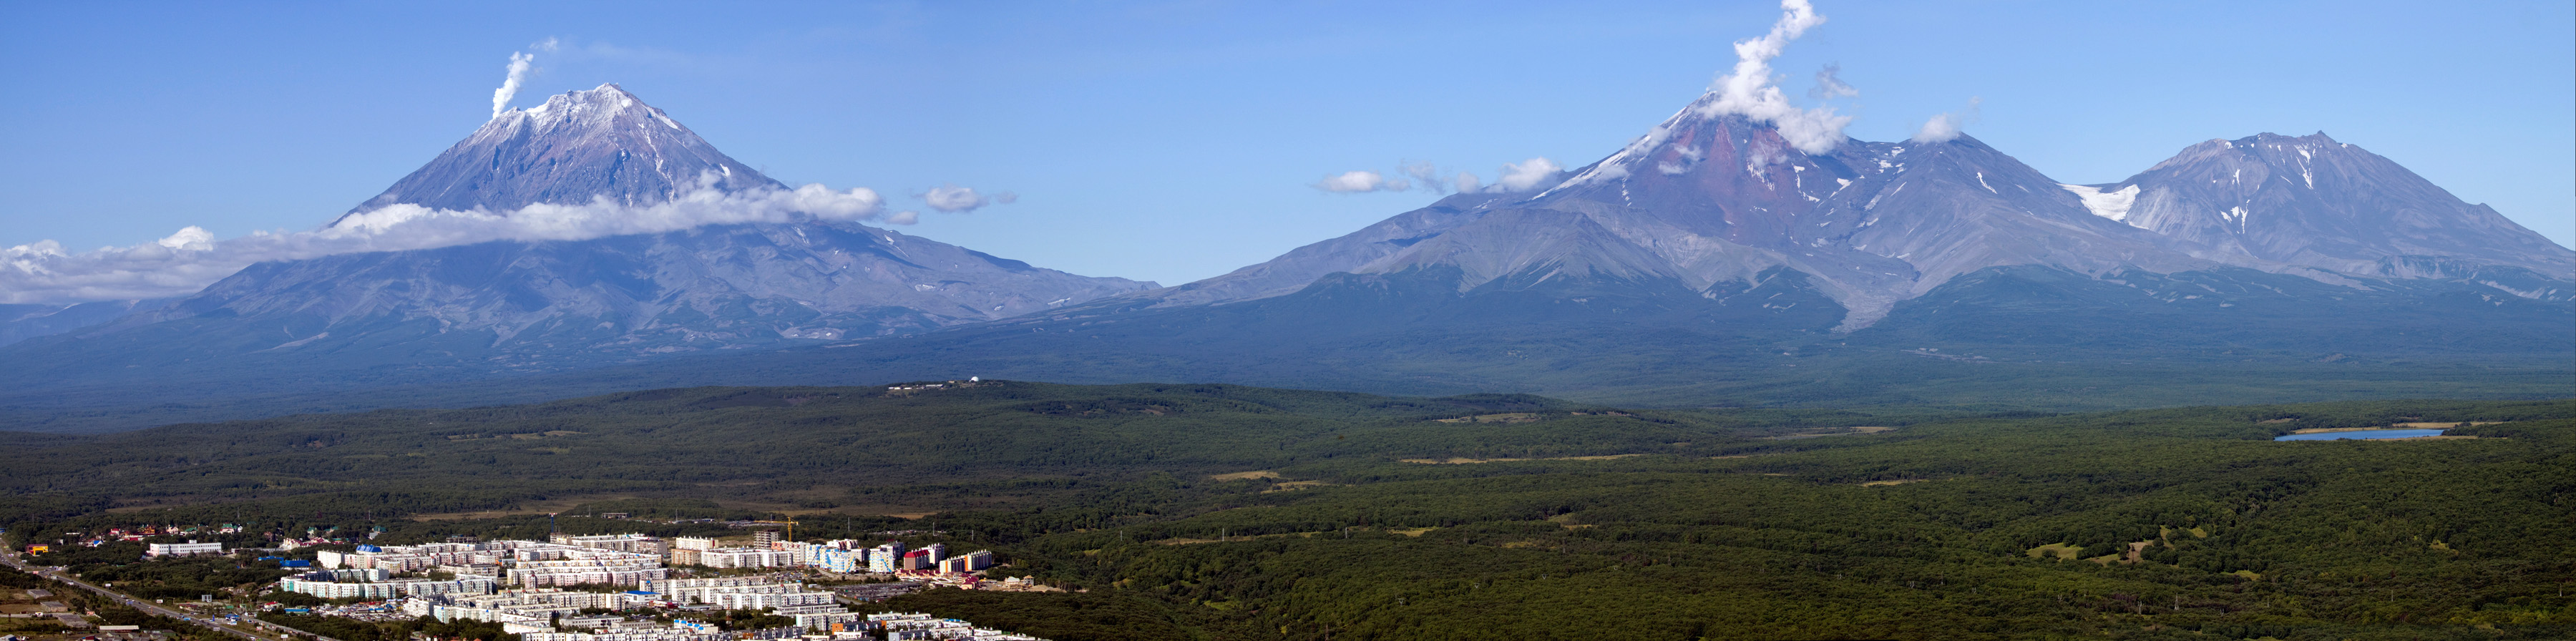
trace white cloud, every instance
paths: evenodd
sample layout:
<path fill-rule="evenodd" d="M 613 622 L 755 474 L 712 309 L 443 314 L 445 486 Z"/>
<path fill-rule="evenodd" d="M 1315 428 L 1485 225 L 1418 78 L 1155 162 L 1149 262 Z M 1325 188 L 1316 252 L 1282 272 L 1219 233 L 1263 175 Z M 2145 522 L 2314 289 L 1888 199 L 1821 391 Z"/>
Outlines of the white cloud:
<path fill-rule="evenodd" d="M 1839 64 L 1826 64 L 1815 75 L 1816 84 L 1809 92 L 1810 98 L 1829 99 L 1860 96 L 1860 92 L 1856 88 L 1841 80 L 1838 75 L 1840 70 Z"/>
<path fill-rule="evenodd" d="M 1460 171 L 1447 175 L 1432 162 L 1410 162 L 1401 164 L 1393 175 L 1370 170 L 1351 171 L 1327 177 L 1311 185 L 1320 190 L 1337 193 L 1396 192 L 1418 189 L 1435 193 L 1471 193 L 1489 191 L 1497 193 L 1527 190 L 1531 186 L 1551 177 L 1562 168 L 1546 158 L 1534 158 L 1522 163 L 1506 163 L 1502 171 L 1503 177 L 1500 182 L 1488 186 L 1476 173 Z"/>
<path fill-rule="evenodd" d="M 1482 180 L 1473 173 L 1462 171 L 1457 173 L 1450 183 L 1453 191 L 1461 193 L 1467 193 L 1479 191 L 1482 187 Z"/>
<path fill-rule="evenodd" d="M 1453 184 L 1440 176 L 1440 170 L 1431 162 L 1410 162 L 1400 166 L 1399 171 L 1405 175 L 1411 183 L 1420 185 L 1425 190 L 1437 192 L 1449 191 Z"/>
<path fill-rule="evenodd" d="M 581 204 L 537 204 L 506 213 L 442 210 L 399 204 L 348 216 L 329 227 L 308 232 L 265 232 L 219 241 L 204 229 L 191 226 L 158 241 L 73 254 L 51 239 L 0 250 L 0 303 L 54 303 L 165 297 L 190 294 L 249 265 L 262 261 L 295 260 L 345 253 L 425 249 L 500 240 L 578 240 L 619 235 L 657 233 L 715 224 L 882 220 L 905 225 L 918 219 L 911 211 L 885 216 L 880 195 L 862 187 L 839 192 L 815 183 L 792 189 L 761 188 L 727 193 L 711 188 L 713 175 L 707 175 L 699 187 L 668 202 L 639 206 L 621 205 L 602 198 Z"/>
<path fill-rule="evenodd" d="M 1826 19 L 1815 12 L 1808 0 L 1782 0 L 1783 15 L 1765 36 L 1736 42 L 1734 46 L 1739 58 L 1731 72 L 1719 78 L 1712 90 L 1718 98 L 1699 107 L 1702 117 L 1733 114 L 1773 124 L 1792 145 L 1807 153 L 1824 153 L 1841 144 L 1846 137 L 1842 131 L 1854 118 L 1836 115 L 1831 106 L 1805 110 L 1791 105 L 1777 85 L 1768 62 L 1781 54 L 1789 42 L 1807 30 L 1823 23 Z"/>
<path fill-rule="evenodd" d="M 214 239 L 212 233 L 198 226 L 187 226 L 170 236 L 154 242 L 156 244 L 172 249 L 199 250 L 209 249 Z"/>
<path fill-rule="evenodd" d="M 1961 135 L 1963 126 L 1978 119 L 1982 101 L 1981 97 L 1972 97 L 1966 108 L 1960 111 L 1939 114 L 1929 119 L 1909 140 L 1918 143 L 1929 143 L 1946 142 L 1955 139 Z"/>
<path fill-rule="evenodd" d="M 532 70 L 533 55 L 522 52 L 515 52 L 511 55 L 504 84 L 494 91 L 492 102 L 492 117 L 497 118 L 519 90 Z"/>
<path fill-rule="evenodd" d="M 1411 183 L 1401 178 L 1391 179 L 1375 171 L 1359 170 L 1326 177 L 1311 186 L 1324 191 L 1338 193 L 1361 193 L 1379 191 L 1405 191 L 1412 187 Z"/>
<path fill-rule="evenodd" d="M 919 212 L 906 210 L 907 211 L 898 211 L 888 215 L 884 219 L 886 223 L 901 225 L 912 225 L 917 223 L 919 219 Z"/>
<path fill-rule="evenodd" d="M 929 208 L 946 213 L 961 213 L 968 212 L 995 203 L 997 199 L 988 198 L 971 188 L 947 184 L 917 195 Z M 1010 200 L 1016 200 L 1016 195 L 1012 195 Z"/>
<path fill-rule="evenodd" d="M 1555 162 L 1543 157 L 1537 157 L 1518 163 L 1505 163 L 1500 176 L 1494 186 L 1496 190 L 1510 192 L 1528 191 L 1563 170 Z"/>

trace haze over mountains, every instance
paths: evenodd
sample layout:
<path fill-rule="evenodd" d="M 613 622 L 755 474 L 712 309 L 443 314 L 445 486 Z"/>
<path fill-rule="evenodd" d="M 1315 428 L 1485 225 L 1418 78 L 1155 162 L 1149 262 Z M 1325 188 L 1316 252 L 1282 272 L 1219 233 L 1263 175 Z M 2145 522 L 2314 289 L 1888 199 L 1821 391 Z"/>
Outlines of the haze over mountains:
<path fill-rule="evenodd" d="M 2111 362 L 2290 363 L 2365 361 L 2513 367 L 2516 386 L 2565 379 L 2576 351 L 2576 255 L 2484 207 L 2463 203 L 2391 161 L 2320 135 L 2204 142 L 2120 184 L 2064 185 L 1968 135 L 1890 143 L 1824 139 L 1730 108 L 1715 89 L 1614 155 L 1520 191 L 1472 191 L 1229 274 L 1176 287 L 1065 274 L 840 219 L 731 224 L 569 241 L 507 241 L 258 264 L 185 299 L 89 328 L 0 348 L 11 361 L 9 411 L 36 426 L 83 430 L 103 423 L 53 424 L 61 416 L 116 414 L 102 395 L 146 389 L 155 397 L 306 399 L 267 406 L 209 402 L 173 416 L 420 402 L 419 385 L 466 384 L 547 398 L 636 384 L 865 382 L 974 373 L 1075 381 L 1200 380 L 1393 392 L 1621 390 L 1671 402 L 1799 402 L 1870 394 L 1852 372 L 1889 370 L 1889 363 Z M 612 84 L 506 113 L 334 225 L 362 225 L 402 207 L 503 212 L 557 205 L 631 205 L 781 188 Z M 2486 373 L 2424 373 L 2404 385 L 2448 385 Z M 676 359 L 655 356 L 750 348 L 763 353 Z"/>
<path fill-rule="evenodd" d="M 66 348 L 127 353 L 131 365 L 243 357 L 366 363 L 433 370 L 460 366 L 489 371 L 576 365 L 657 353 L 887 334 L 1000 318 L 1153 285 L 1124 279 L 1081 277 L 852 222 L 813 217 L 790 223 L 711 224 L 658 233 L 553 241 L 499 241 L 404 251 L 356 253 L 257 264 L 185 298 L 55 341 Z M 721 208 L 724 194 L 788 188 L 719 152 L 684 126 L 614 85 L 555 96 L 536 108 L 508 110 L 397 184 L 332 223 L 333 227 L 398 224 L 422 211 L 450 210 L 511 217 L 542 215 L 548 206 L 638 206 L 705 200 Z M 618 215 L 642 217 L 660 212 L 611 209 Z"/>

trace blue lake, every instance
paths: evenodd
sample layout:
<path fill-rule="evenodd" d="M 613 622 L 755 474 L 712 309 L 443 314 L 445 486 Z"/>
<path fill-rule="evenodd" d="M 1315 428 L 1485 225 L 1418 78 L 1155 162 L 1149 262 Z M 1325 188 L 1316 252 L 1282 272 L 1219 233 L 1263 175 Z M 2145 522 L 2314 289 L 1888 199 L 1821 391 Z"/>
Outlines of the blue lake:
<path fill-rule="evenodd" d="M 2394 439 L 2441 435 L 2446 429 L 2404 429 L 2402 430 L 2378 430 L 2312 433 L 2308 434 L 2295 434 L 2276 437 L 2276 441 L 2369 439 Z"/>

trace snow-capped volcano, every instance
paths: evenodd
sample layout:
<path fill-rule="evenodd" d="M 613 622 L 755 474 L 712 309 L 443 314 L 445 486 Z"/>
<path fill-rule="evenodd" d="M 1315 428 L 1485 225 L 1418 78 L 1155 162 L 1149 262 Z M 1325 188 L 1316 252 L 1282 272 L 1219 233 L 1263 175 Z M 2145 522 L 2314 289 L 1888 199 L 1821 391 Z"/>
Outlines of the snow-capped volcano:
<path fill-rule="evenodd" d="M 2230 264 L 2225 258 L 2196 257 L 2157 233 L 2093 216 L 2080 199 L 2037 171 L 1967 135 L 1940 142 L 1871 143 L 1848 138 L 1823 153 L 1808 153 L 1768 122 L 1706 108 L 1717 96 L 1705 95 L 1615 153 L 1530 194 L 1463 194 L 1355 234 L 1294 251 L 1280 260 L 1162 293 L 1169 302 L 1226 302 L 1287 293 L 1279 274 L 1385 273 L 1443 265 L 1457 267 L 1467 290 L 1495 281 L 1539 282 L 1554 274 L 1669 279 L 1708 295 L 1746 285 L 1781 267 L 1809 275 L 1809 283 L 1849 311 L 1845 327 L 1867 327 L 1900 301 L 1920 295 L 1961 274 L 2004 265 L 2049 265 L 2094 274 L 2135 267 L 2167 272 Z"/>
<path fill-rule="evenodd" d="M 1530 193 L 1462 193 L 1351 234 L 1198 283 L 1140 295 L 1159 307 L 1254 300 L 1289 294 L 1330 273 L 1379 274 L 1431 270 L 1455 274 L 1460 292 L 1576 278 L 1670 281 L 1705 297 L 1718 298 L 1789 269 L 1846 311 L 1842 330 L 1869 327 L 1896 307 L 1968 274 L 1999 268 L 2045 268 L 2098 277 L 2135 270 L 2158 275 L 2239 267 L 2348 287 L 2368 278 L 2469 278 L 2483 265 L 2528 267 L 2540 277 L 2485 275 L 2471 279 L 2523 297 L 2563 297 L 2568 271 L 2569 252 L 2481 206 L 2468 206 L 2386 159 L 2319 136 L 2295 139 L 2269 135 L 2205 143 L 2120 185 L 2065 185 L 1968 135 L 1925 141 L 1868 142 L 1847 138 L 1820 151 L 1816 140 L 1794 141 L 1773 123 L 1711 108 L 1720 98 L 1711 91 L 1603 160 L 1566 173 Z"/>
<path fill-rule="evenodd" d="M 1738 115 L 1710 113 L 1696 102 L 1618 153 L 1579 171 L 1565 183 L 1520 205 L 1583 213 L 1673 265 L 1698 288 L 1740 281 L 1776 266 L 1814 275 L 1816 286 L 1852 312 L 1846 327 L 1866 326 L 1898 301 L 1918 296 L 1961 274 L 2004 265 L 2047 265 L 2096 274 L 2134 266 L 2159 271 L 2214 267 L 2220 263 L 2179 252 L 2167 239 L 2091 215 L 2080 200 L 2038 171 L 1968 135 L 1934 142 L 1871 143 L 1848 138 L 1825 153 L 1803 152 L 1772 125 Z"/>
<path fill-rule="evenodd" d="M 350 210 L 355 214 L 394 204 L 411 204 L 436 209 L 505 213 L 534 204 L 579 204 L 602 198 L 624 206 L 663 202 L 688 191 L 704 188 L 733 191 L 758 187 L 786 187 L 724 154 L 683 125 L 613 83 L 595 88 L 555 95 L 539 106 L 503 111 L 472 134 L 380 194 Z"/>
<path fill-rule="evenodd" d="M 764 222 L 730 222 L 559 240 L 508 240 L 258 263 L 171 304 L 71 334 L 21 343 L 19 360 L 65 371 L 177 363 L 289 363 L 318 372 L 385 366 L 464 379 L 510 371 L 575 368 L 675 352 L 766 347 L 904 333 L 1018 315 L 1152 287 L 1152 283 L 1068 274 L 843 219 L 811 215 Z M 505 111 L 352 214 L 398 204 L 508 216 L 535 204 L 591 204 L 611 214 L 643 212 L 683 194 L 783 191 L 785 186 L 728 157 L 680 123 L 613 84 L 551 97 L 541 106 Z"/>
<path fill-rule="evenodd" d="M 2297 138 L 2267 133 L 2231 140 L 2211 140 L 2188 147 L 2173 157 L 2120 183 L 2067 188 L 2085 196 L 2100 215 L 2172 238 L 2254 258 L 2348 273 L 2405 277 L 2459 276 L 2460 269 L 2477 265 L 2517 266 L 2563 279 L 2576 274 L 2576 254 L 2515 223 L 2489 207 L 2470 204 L 2391 160 L 2320 133 Z"/>

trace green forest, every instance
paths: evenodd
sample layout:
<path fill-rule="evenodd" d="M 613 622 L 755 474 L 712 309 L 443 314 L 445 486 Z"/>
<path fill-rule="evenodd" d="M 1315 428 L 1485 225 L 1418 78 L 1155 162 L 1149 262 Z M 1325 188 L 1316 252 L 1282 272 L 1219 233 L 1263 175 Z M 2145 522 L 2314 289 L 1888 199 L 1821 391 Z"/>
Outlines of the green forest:
<path fill-rule="evenodd" d="M 639 518 L 793 518 L 798 538 L 897 538 L 996 551 L 1009 574 L 1079 591 L 1030 594 L 935 590 L 893 599 L 882 608 L 926 611 L 1062 641 L 1089 639 L 2563 639 L 2576 630 L 2576 401 L 2382 401 L 2046 414 L 1963 407 L 1836 409 L 1625 409 L 1520 395 L 1393 397 L 1211 385 L 1078 386 L 993 382 L 903 393 L 873 388 L 697 388 L 638 392 L 527 406 L 374 412 L 176 426 L 103 436 L 0 435 L 0 516 L 13 540 L 145 523 L 240 523 L 256 531 L 384 531 L 377 543 L 569 532 L 707 533 L 723 525 L 590 518 L 617 511 Z M 2383 427 L 2402 423 L 2452 425 L 2449 439 L 2273 442 L 2294 430 Z M 77 560 L 93 571 L 147 573 L 124 552 L 81 549 L 41 556 Z M 207 567 L 173 590 L 227 585 L 275 570 Z"/>

